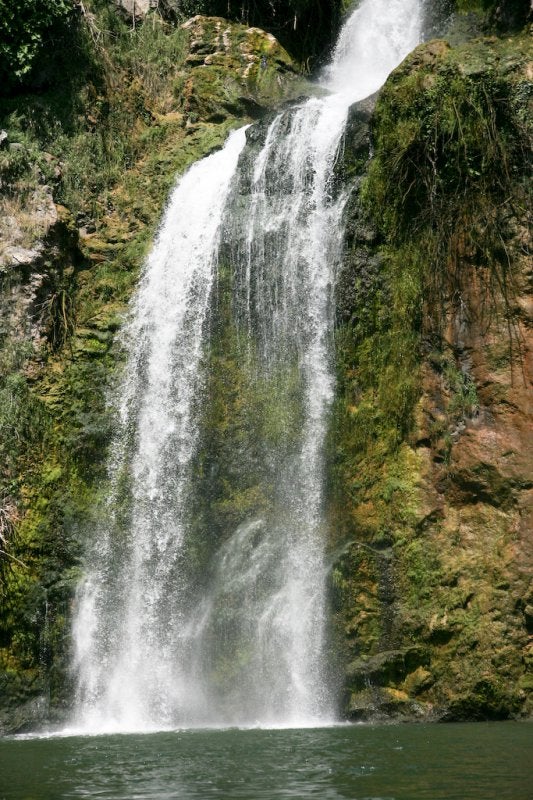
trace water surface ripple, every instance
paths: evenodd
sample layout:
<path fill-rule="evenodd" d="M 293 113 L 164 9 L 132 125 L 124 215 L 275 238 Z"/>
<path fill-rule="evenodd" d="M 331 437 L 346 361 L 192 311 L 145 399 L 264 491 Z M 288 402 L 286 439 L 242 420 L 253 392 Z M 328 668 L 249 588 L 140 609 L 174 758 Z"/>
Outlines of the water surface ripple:
<path fill-rule="evenodd" d="M 0 741 L 0 800 L 72 800 L 82 798 L 108 800 L 274 800 L 278 798 L 307 798 L 365 800 L 530 800 L 533 774 L 530 757 L 533 726 L 527 723 L 480 723 L 476 724 L 383 726 L 358 725 L 316 729 L 188 730 L 162 733 L 83 737 L 13 738 Z"/>

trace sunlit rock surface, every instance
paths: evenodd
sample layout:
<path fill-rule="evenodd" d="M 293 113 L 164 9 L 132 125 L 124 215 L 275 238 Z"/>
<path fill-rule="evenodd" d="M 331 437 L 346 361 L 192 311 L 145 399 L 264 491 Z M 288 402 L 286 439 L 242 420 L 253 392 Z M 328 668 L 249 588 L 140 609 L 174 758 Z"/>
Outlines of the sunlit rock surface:
<path fill-rule="evenodd" d="M 372 128 L 375 157 L 361 203 L 355 199 L 348 228 L 348 262 L 354 270 L 340 276 L 338 304 L 341 324 L 338 441 L 333 467 L 344 488 L 332 507 L 341 551 L 332 576 L 343 646 L 354 655 L 347 672 L 348 714 L 357 720 L 385 716 L 457 719 L 498 718 L 531 713 L 531 574 L 533 550 L 533 399 L 532 279 L 527 213 L 528 95 L 532 68 L 526 37 L 484 39 L 453 49 L 444 41 L 420 46 L 391 77 L 378 102 Z M 365 147 L 354 137 L 354 169 L 364 169 Z M 389 209 L 375 200 L 385 189 Z M 411 183 L 410 167 L 419 171 L 419 182 Z M 417 661 L 408 660 L 414 644 L 419 650 Z"/>

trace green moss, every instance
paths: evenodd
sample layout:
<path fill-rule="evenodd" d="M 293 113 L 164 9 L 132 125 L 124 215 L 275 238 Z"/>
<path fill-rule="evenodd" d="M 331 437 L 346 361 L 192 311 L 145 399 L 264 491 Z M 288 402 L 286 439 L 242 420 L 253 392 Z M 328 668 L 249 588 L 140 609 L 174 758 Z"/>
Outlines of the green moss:
<path fill-rule="evenodd" d="M 215 15 L 241 22 L 247 26 L 257 26 L 274 34 L 295 58 L 309 67 L 331 45 L 338 28 L 340 14 L 349 4 L 344 0 L 257 0 L 253 3 L 244 4 L 239 0 L 184 0 L 179 5 L 185 16 L 200 14 Z"/>
<path fill-rule="evenodd" d="M 344 387 L 353 397 L 346 399 L 368 431 L 367 441 L 373 438 L 402 441 L 412 426 L 414 409 L 421 388 L 418 376 L 424 337 L 440 336 L 444 296 L 460 292 L 460 276 L 454 266 L 464 255 L 489 269 L 489 291 L 509 297 L 512 279 L 502 233 L 494 223 L 494 208 L 507 197 L 510 183 L 520 172 L 525 134 L 514 108 L 513 84 L 492 69 L 485 50 L 483 70 L 472 78 L 460 58 L 467 57 L 466 64 L 475 63 L 476 54 L 470 51 L 457 54 L 436 43 L 416 53 L 393 75 L 380 96 L 375 118 L 376 153 L 361 197 L 386 242 L 381 248 L 385 289 L 370 299 L 370 308 L 354 309 L 352 325 L 341 335 L 341 359 L 351 364 L 355 379 Z M 472 378 L 443 357 L 442 368 L 454 397 L 450 412 L 473 413 L 478 401 Z"/>
<path fill-rule="evenodd" d="M 220 543 L 232 535 L 241 522 L 271 514 L 275 500 L 273 492 L 278 464 L 273 464 L 269 454 L 274 450 L 289 453 L 297 441 L 301 425 L 301 385 L 297 366 L 274 369 L 268 374 L 260 364 L 252 342 L 245 342 L 234 318 L 231 297 L 232 272 L 220 264 L 210 327 L 210 336 L 204 363 L 205 381 L 204 412 L 200 427 L 202 437 L 195 469 L 195 501 L 191 517 L 198 534 L 193 533 L 191 540 L 200 569 L 205 573 L 205 566 Z M 209 540 L 201 533 L 207 530 L 211 531 Z"/>
<path fill-rule="evenodd" d="M 527 126 L 525 112 L 527 74 L 526 40 L 482 41 L 454 50 L 436 41 L 417 49 L 392 75 L 379 96 L 373 121 L 375 153 L 355 208 L 356 221 L 348 245 L 347 261 L 353 268 L 351 284 L 343 276 L 337 334 L 338 388 L 333 424 L 331 507 L 338 556 L 334 592 L 339 633 L 348 654 L 385 652 L 413 641 L 424 642 L 431 653 L 431 679 L 418 690 L 421 704 L 450 705 L 452 716 L 498 717 L 513 714 L 520 704 L 512 682 L 523 670 L 519 656 L 522 640 L 512 606 L 499 607 L 493 590 L 506 572 L 501 548 L 510 535 L 504 511 L 512 506 L 512 490 L 497 472 L 480 467 L 449 476 L 450 461 L 457 430 L 474 421 L 482 401 L 468 358 L 448 343 L 450 319 L 460 319 L 465 285 L 474 273 L 485 298 L 482 314 L 505 313 L 512 321 L 513 285 L 512 231 L 524 224 Z M 458 502 L 488 504 L 488 509 L 463 510 L 460 521 L 442 507 L 452 478 Z M 507 344 L 488 353 L 494 365 L 505 367 L 518 351 L 511 321 Z M 502 652 L 499 665 L 486 663 L 491 649 L 499 652 L 504 629 L 515 644 L 512 654 Z M 479 543 L 473 548 L 463 542 L 464 530 L 482 530 L 490 556 Z M 441 483 L 431 483 L 433 464 L 443 464 Z M 430 425 L 421 431 L 421 410 L 428 401 Z M 505 668 L 506 680 L 497 678 Z"/>
<path fill-rule="evenodd" d="M 505 5 L 496 0 L 455 0 L 455 6 L 458 12 L 463 14 L 474 13 L 481 15 L 488 25 L 494 26 L 498 29 L 503 30 L 516 30 L 525 25 L 530 13 L 530 6 L 527 0 L 506 0 Z"/>

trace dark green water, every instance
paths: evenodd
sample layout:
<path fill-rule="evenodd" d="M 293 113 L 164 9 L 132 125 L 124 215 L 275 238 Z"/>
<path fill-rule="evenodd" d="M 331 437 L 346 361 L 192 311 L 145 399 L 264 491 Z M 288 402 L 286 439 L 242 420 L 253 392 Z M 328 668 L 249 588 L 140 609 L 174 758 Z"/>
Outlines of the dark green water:
<path fill-rule="evenodd" d="M 27 739 L 5 739 L 0 741 L 0 800 L 62 800 L 68 798 L 89 798 L 97 800 L 211 800 L 256 800 L 282 798 L 336 800 L 343 797 L 358 800 L 530 800 L 533 796 L 533 726 L 527 723 L 451 724 L 447 725 L 361 726 L 295 730 L 203 730 L 137 735 Z"/>

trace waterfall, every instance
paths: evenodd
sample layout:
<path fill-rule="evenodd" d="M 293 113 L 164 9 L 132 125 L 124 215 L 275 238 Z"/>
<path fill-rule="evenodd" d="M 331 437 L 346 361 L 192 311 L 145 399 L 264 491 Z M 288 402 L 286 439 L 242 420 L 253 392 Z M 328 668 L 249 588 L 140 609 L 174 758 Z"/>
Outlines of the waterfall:
<path fill-rule="evenodd" d="M 195 687 L 181 675 L 179 654 L 185 637 L 181 591 L 181 554 L 187 526 L 187 504 L 191 481 L 191 459 L 198 437 L 198 416 L 194 411 L 202 379 L 200 364 L 203 346 L 203 331 L 215 273 L 222 215 L 239 155 L 245 144 L 245 128 L 230 135 L 225 148 L 193 165 L 174 188 L 157 237 L 146 264 L 123 339 L 128 356 L 119 393 L 119 425 L 110 460 L 111 486 L 108 524 L 102 528 L 88 557 L 89 570 L 78 594 L 78 608 L 74 623 L 75 666 L 78 676 L 79 718 L 90 729 L 113 729 L 140 730 L 172 723 L 176 711 L 191 702 Z"/>
<path fill-rule="evenodd" d="M 335 701 L 326 658 L 326 587 L 324 498 L 324 446 L 333 391 L 333 286 L 342 246 L 342 212 L 346 197 L 333 187 L 334 164 L 351 104 L 373 93 L 421 37 L 420 0 L 363 0 L 344 25 L 332 61 L 320 80 L 325 93 L 282 112 L 267 126 L 233 132 L 222 150 L 197 163 L 176 184 L 144 271 L 124 334 L 127 357 L 120 397 L 118 431 L 111 452 L 108 518 L 88 554 L 86 576 L 78 591 L 74 635 L 77 692 L 76 723 L 88 730 L 146 730 L 170 726 L 208 724 L 318 725 L 335 717 Z M 202 478 L 197 462 L 205 417 L 208 352 L 217 267 L 230 272 L 231 318 L 238 342 L 239 366 L 250 387 L 269 386 L 278 433 L 267 440 L 261 418 L 241 433 L 258 441 L 264 500 L 213 545 L 204 583 L 188 563 Z"/>

